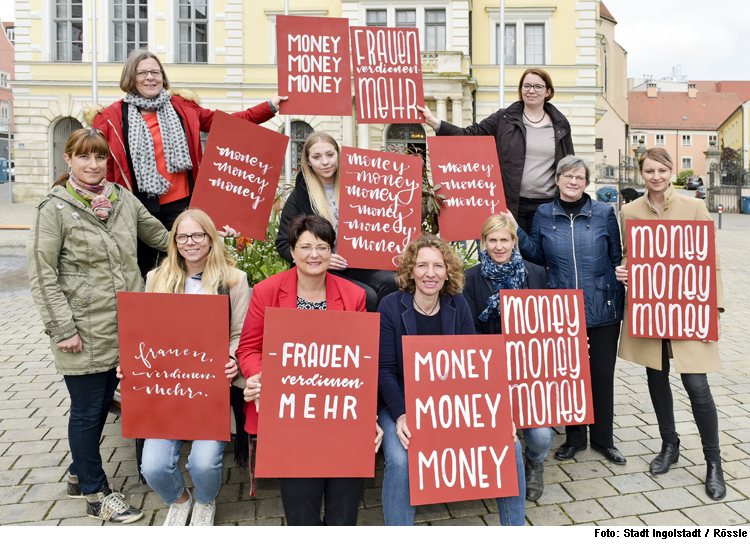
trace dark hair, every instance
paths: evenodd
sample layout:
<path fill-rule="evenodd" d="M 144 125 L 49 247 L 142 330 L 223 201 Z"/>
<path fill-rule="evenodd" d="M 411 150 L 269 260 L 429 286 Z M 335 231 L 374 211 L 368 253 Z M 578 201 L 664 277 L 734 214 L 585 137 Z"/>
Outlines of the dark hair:
<path fill-rule="evenodd" d="M 145 59 L 154 59 L 158 64 L 162 74 L 162 83 L 164 90 L 169 90 L 170 84 L 163 66 L 158 57 L 153 53 L 146 50 L 133 50 L 128 56 L 122 71 L 120 82 L 120 89 L 127 93 L 139 94 L 136 87 L 136 76 L 135 74 L 138 64 Z"/>
<path fill-rule="evenodd" d="M 289 224 L 289 229 L 288 242 L 291 248 L 294 249 L 299 238 L 306 230 L 312 233 L 316 238 L 324 241 L 333 249 L 336 239 L 336 234 L 331 223 L 323 217 L 315 214 L 300 214 L 291 220 Z"/>
<path fill-rule="evenodd" d="M 554 87 L 550 76 L 547 72 L 540 68 L 528 68 L 523 73 L 519 81 L 518 90 L 519 100 L 523 100 L 522 93 L 522 87 L 525 77 L 529 74 L 534 74 L 541 78 L 545 83 L 546 87 L 550 95 L 545 97 L 545 103 L 552 99 L 554 95 Z"/>
<path fill-rule="evenodd" d="M 106 139 L 100 130 L 95 128 L 85 128 L 74 131 L 68 138 L 64 151 L 65 154 L 71 157 L 92 153 L 109 157 L 110 153 L 109 146 Z M 67 173 L 58 177 L 53 186 L 65 186 L 70 175 Z"/>

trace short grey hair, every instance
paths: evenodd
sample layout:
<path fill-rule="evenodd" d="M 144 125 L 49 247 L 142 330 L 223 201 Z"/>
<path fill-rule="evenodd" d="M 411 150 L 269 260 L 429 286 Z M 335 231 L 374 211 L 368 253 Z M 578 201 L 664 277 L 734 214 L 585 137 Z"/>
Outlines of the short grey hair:
<path fill-rule="evenodd" d="M 586 160 L 582 158 L 572 155 L 568 155 L 561 159 L 557 167 L 555 178 L 557 182 L 562 174 L 571 171 L 579 170 L 581 167 L 585 168 L 586 185 L 590 184 L 590 169 Z"/>

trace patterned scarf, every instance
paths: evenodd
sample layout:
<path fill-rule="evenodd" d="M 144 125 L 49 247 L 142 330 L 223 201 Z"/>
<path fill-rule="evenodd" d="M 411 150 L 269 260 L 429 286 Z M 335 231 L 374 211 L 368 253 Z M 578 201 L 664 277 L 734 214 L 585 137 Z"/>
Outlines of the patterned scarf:
<path fill-rule="evenodd" d="M 481 275 L 490 280 L 493 288 L 497 292 L 488 298 L 488 307 L 478 317 L 479 320 L 486 322 L 490 317 L 495 318 L 500 317 L 500 305 L 499 290 L 504 289 L 522 289 L 526 278 L 526 271 L 521 254 L 517 248 L 514 248 L 510 259 L 505 265 L 499 265 L 493 261 L 491 257 L 487 251 L 481 251 L 479 255 L 481 266 Z"/>
<path fill-rule="evenodd" d="M 80 181 L 70 174 L 69 179 L 69 183 L 75 192 L 91 204 L 91 207 L 97 217 L 103 221 L 107 220 L 113 208 L 110 198 L 113 189 L 112 184 L 103 179 L 98 185 L 90 185 Z"/>
<path fill-rule="evenodd" d="M 156 111 L 162 141 L 165 160 L 168 174 L 179 173 L 193 168 L 186 135 L 178 115 L 170 101 L 170 94 L 163 90 L 153 99 L 146 99 L 131 93 L 127 94 L 124 100 L 128 105 L 128 144 L 133 163 L 136 181 L 140 190 L 147 193 L 149 197 L 159 197 L 166 193 L 171 185 L 157 170 L 153 140 L 149 127 L 138 108 Z"/>

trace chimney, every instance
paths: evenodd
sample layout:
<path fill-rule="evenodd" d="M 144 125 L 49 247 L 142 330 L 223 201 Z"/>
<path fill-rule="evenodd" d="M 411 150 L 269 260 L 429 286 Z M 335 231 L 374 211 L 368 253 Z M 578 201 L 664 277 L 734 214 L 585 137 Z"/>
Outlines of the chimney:
<path fill-rule="evenodd" d="M 697 85 L 695 84 L 688 84 L 688 95 L 689 99 L 697 99 Z"/>
<path fill-rule="evenodd" d="M 647 97 L 650 98 L 656 98 L 657 96 L 657 84 L 655 83 L 647 83 Z"/>

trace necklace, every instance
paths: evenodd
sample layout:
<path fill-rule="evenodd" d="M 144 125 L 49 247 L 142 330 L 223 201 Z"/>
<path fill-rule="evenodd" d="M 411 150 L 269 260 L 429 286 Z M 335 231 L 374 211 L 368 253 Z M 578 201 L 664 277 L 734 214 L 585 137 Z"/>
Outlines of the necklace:
<path fill-rule="evenodd" d="M 416 308 L 420 312 L 424 315 L 428 316 L 432 316 L 434 313 L 439 303 L 439 296 L 432 307 L 429 312 L 428 312 L 421 307 L 416 300 L 416 295 L 413 299 L 413 303 Z"/>
<path fill-rule="evenodd" d="M 526 114 L 524 109 L 523 115 L 530 123 L 535 124 L 540 123 L 545 118 L 546 114 L 547 113 L 543 112 L 542 116 L 539 120 L 535 121 L 531 120 Z"/>

